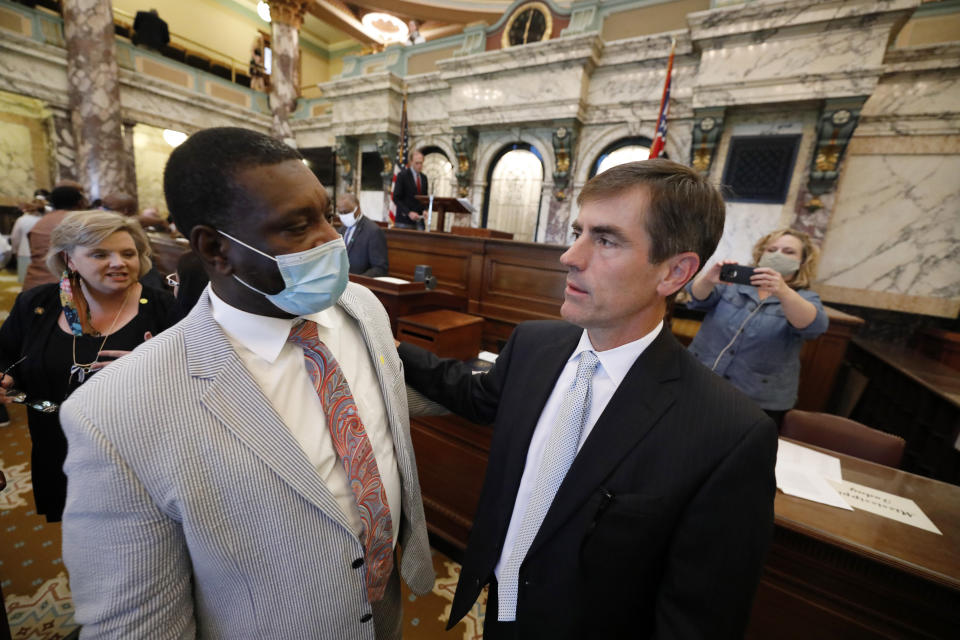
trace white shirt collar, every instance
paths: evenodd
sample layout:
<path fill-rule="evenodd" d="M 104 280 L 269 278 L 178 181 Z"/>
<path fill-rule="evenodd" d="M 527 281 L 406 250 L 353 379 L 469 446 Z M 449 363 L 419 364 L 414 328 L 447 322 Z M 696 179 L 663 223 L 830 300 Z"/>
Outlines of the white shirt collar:
<path fill-rule="evenodd" d="M 636 360 L 656 338 L 662 329 L 664 324 L 662 320 L 651 332 L 638 339 L 615 348 L 603 351 L 596 351 L 593 346 L 588 336 L 587 330 L 583 331 L 579 342 L 567 362 L 576 360 L 583 351 L 593 351 L 597 356 L 604 371 L 617 386 L 621 383 Z"/>
<path fill-rule="evenodd" d="M 331 309 L 298 318 L 278 318 L 254 314 L 243 311 L 227 303 L 215 293 L 211 285 L 207 285 L 213 318 L 231 338 L 267 362 L 274 362 L 286 343 L 293 325 L 303 319 L 309 320 L 329 329 L 337 328 L 339 321 L 338 315 Z"/>

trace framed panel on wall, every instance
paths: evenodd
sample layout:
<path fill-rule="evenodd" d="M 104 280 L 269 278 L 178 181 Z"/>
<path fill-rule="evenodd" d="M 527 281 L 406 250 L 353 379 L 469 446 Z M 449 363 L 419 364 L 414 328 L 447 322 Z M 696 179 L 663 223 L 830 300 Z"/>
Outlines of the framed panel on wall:
<path fill-rule="evenodd" d="M 799 134 L 781 136 L 736 136 L 731 138 L 722 182 L 725 190 L 725 199 L 732 202 L 749 202 L 771 204 L 782 204 L 786 200 L 801 138 Z"/>

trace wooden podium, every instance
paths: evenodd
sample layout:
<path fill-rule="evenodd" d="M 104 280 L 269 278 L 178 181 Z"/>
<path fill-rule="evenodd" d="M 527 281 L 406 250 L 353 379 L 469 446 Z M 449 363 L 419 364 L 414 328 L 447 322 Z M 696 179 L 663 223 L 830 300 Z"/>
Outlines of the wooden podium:
<path fill-rule="evenodd" d="M 471 214 L 457 198 L 447 197 L 433 197 L 433 213 L 437 218 L 437 232 L 445 232 L 445 216 L 447 212 L 457 214 Z M 430 195 L 416 195 L 415 198 L 429 208 L 430 200 Z"/>
<path fill-rule="evenodd" d="M 392 333 L 397 336 L 397 318 L 439 309 L 447 309 L 464 313 L 467 309 L 467 301 L 464 296 L 442 290 L 427 290 L 424 282 L 394 283 L 356 274 L 349 274 L 350 281 L 368 288 L 384 306 L 390 319 Z"/>

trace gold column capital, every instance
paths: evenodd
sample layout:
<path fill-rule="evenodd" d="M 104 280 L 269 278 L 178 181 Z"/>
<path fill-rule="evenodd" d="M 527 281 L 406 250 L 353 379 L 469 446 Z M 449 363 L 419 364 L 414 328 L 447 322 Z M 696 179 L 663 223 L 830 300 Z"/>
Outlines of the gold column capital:
<path fill-rule="evenodd" d="M 290 25 L 296 29 L 300 28 L 302 24 L 308 2 L 308 0 L 267 0 L 270 10 L 271 20 L 284 24 Z"/>

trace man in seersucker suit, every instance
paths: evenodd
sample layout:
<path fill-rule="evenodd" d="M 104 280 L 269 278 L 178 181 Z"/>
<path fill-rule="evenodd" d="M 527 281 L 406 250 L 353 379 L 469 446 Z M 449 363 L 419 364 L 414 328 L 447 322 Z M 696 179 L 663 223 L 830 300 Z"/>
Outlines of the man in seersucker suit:
<path fill-rule="evenodd" d="M 400 578 L 419 594 L 432 589 L 433 573 L 409 425 L 405 390 L 386 312 L 369 290 L 348 283 L 344 243 L 327 221 L 328 196 L 297 151 L 266 135 L 238 128 L 216 128 L 198 132 L 172 153 L 163 176 L 168 208 L 210 276 L 210 285 L 186 319 L 108 367 L 63 405 L 61 419 L 70 444 L 65 470 L 70 480 L 63 527 L 64 555 L 83 638 L 191 638 L 376 639 L 401 637 Z"/>

